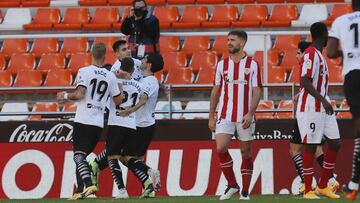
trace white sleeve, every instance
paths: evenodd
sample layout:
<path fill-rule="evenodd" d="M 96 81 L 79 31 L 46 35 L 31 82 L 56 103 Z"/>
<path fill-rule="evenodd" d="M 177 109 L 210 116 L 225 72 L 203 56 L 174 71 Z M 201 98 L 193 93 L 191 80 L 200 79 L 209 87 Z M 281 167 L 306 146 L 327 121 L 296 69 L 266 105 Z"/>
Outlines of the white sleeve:
<path fill-rule="evenodd" d="M 252 74 L 251 83 L 253 87 L 262 87 L 261 73 L 257 62 L 253 61 L 251 67 L 252 65 L 251 70 L 252 68 Z"/>
<path fill-rule="evenodd" d="M 143 93 L 148 95 L 149 98 L 151 94 L 152 96 L 157 90 L 157 88 L 158 84 L 153 83 L 155 82 L 149 81 L 145 81 L 142 83 L 143 89 Z"/>
<path fill-rule="evenodd" d="M 116 77 L 112 74 L 111 73 L 110 83 L 111 81 L 110 86 L 110 95 L 111 97 L 115 97 L 121 94 L 118 83 Z"/>
<path fill-rule="evenodd" d="M 313 52 L 308 52 L 303 55 L 303 59 L 302 60 L 303 62 L 301 66 L 301 77 L 306 76 L 312 79 L 312 77 L 313 79 L 317 68 L 316 58 L 318 58 L 314 55 L 317 55 Z"/>
<path fill-rule="evenodd" d="M 329 37 L 334 37 L 332 38 L 340 39 L 341 35 L 340 36 L 341 26 L 341 20 L 342 19 L 338 18 L 333 22 L 331 29 L 329 31 Z"/>
<path fill-rule="evenodd" d="M 213 85 L 221 85 L 222 83 L 223 78 L 222 73 L 223 61 L 221 61 L 217 64 L 215 72 L 215 77 L 213 81 Z"/>
<path fill-rule="evenodd" d="M 86 77 L 84 71 L 83 71 L 80 69 L 79 69 L 76 77 L 75 82 L 76 87 L 80 86 L 84 86 L 86 88 L 87 86 L 86 81 Z"/>

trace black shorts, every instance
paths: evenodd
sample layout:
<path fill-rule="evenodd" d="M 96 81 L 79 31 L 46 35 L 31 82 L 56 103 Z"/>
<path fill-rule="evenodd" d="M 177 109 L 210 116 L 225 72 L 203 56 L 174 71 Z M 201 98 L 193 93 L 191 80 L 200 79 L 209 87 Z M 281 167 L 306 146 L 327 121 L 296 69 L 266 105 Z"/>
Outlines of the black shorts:
<path fill-rule="evenodd" d="M 359 119 L 360 117 L 360 70 L 353 70 L 346 74 L 344 82 L 344 89 L 346 100 L 350 107 L 350 111 L 353 117 L 353 119 Z"/>
<path fill-rule="evenodd" d="M 291 143 L 296 144 L 303 144 L 302 142 L 301 135 L 299 129 L 297 120 L 296 119 L 293 127 L 292 136 L 290 140 Z M 326 140 L 326 139 L 324 136 L 321 143 L 321 145 L 324 145 Z"/>
<path fill-rule="evenodd" d="M 79 151 L 87 153 L 85 154 L 90 154 L 94 149 L 97 143 L 98 142 L 102 132 L 102 128 L 97 126 L 81 124 L 82 123 L 76 123 L 75 121 L 74 125 L 73 134 L 73 151 Z"/>
<path fill-rule="evenodd" d="M 130 136 L 134 136 L 136 135 L 136 131 L 134 129 L 126 128 L 127 127 L 114 126 L 110 125 L 109 127 L 108 125 L 108 132 L 106 140 L 106 146 L 107 154 L 111 156 L 112 155 L 120 155 L 122 154 L 125 147 L 125 145 L 127 141 L 127 137 Z"/>
<path fill-rule="evenodd" d="M 144 156 L 151 142 L 155 132 L 155 128 L 156 126 L 154 123 L 153 125 L 146 127 L 137 127 L 137 140 L 138 144 L 137 148 L 137 156 Z"/>

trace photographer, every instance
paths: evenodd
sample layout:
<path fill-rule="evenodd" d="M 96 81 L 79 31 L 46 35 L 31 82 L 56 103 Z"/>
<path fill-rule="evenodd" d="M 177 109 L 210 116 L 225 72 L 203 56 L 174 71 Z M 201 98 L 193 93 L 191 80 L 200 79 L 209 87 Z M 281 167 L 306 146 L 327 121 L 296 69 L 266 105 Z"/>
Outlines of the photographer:
<path fill-rule="evenodd" d="M 147 54 L 155 52 L 159 52 L 159 38 L 160 34 L 159 21 L 156 17 L 148 12 L 147 4 L 146 4 L 145 0 L 134 0 L 129 17 L 125 19 L 121 27 L 121 32 L 126 35 L 130 35 L 128 41 L 132 54 L 133 58 L 141 59 Z"/>

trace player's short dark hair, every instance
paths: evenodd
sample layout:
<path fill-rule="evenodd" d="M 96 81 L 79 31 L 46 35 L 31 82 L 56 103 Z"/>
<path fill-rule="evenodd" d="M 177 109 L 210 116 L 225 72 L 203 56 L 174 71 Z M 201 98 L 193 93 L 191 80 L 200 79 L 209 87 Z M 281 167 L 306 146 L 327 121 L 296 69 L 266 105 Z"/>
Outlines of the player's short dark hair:
<path fill-rule="evenodd" d="M 300 41 L 298 44 L 298 50 L 299 48 L 302 54 L 311 44 L 311 42 L 304 41 Z"/>
<path fill-rule="evenodd" d="M 232 30 L 234 31 L 230 31 L 228 34 L 229 37 L 229 35 L 233 35 L 237 36 L 242 39 L 246 42 L 247 40 L 247 33 L 245 31 L 241 30 Z"/>
<path fill-rule="evenodd" d="M 146 8 L 147 6 L 147 4 L 145 0 L 135 0 L 132 2 L 132 6 L 135 7 L 135 3 L 138 2 L 144 2 Z"/>
<path fill-rule="evenodd" d="M 352 7 L 354 11 L 360 11 L 360 1 L 358 0 L 352 0 Z"/>
<path fill-rule="evenodd" d="M 310 30 L 313 41 L 320 38 L 324 36 L 325 35 L 323 34 L 328 32 L 327 27 L 324 23 L 320 22 L 316 22 L 311 25 Z"/>
<path fill-rule="evenodd" d="M 128 42 L 125 40 L 119 40 L 115 42 L 112 47 L 114 52 L 117 52 L 118 51 L 120 46 L 125 44 Z"/>
<path fill-rule="evenodd" d="M 104 43 L 98 43 L 94 45 L 92 49 L 92 55 L 95 60 L 100 60 L 105 58 L 106 51 L 106 47 Z"/>
<path fill-rule="evenodd" d="M 120 69 L 124 71 L 129 73 L 133 72 L 134 68 L 134 62 L 132 58 L 130 57 L 125 57 L 125 58 L 121 60 L 121 64 Z"/>
<path fill-rule="evenodd" d="M 152 73 L 155 73 L 163 69 L 164 63 L 162 55 L 156 52 L 152 53 L 151 52 L 148 56 L 147 54 L 147 63 L 151 63 L 151 69 Z"/>
<path fill-rule="evenodd" d="M 112 67 L 112 65 L 110 64 L 106 64 L 101 67 L 104 68 L 110 71 Z"/>

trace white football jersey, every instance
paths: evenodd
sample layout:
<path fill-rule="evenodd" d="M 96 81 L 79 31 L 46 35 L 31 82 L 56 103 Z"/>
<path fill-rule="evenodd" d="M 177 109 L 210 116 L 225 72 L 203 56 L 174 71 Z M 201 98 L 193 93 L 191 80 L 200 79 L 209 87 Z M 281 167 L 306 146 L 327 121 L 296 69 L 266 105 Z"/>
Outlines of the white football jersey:
<path fill-rule="evenodd" d="M 344 76 L 352 70 L 360 69 L 360 44 L 359 40 L 360 35 L 359 31 L 360 27 L 360 12 L 358 11 L 352 13 L 343 15 L 339 17 L 333 22 L 331 30 L 329 32 L 329 36 L 338 39 L 340 43 L 343 53 L 343 64 L 344 62 L 342 74 Z"/>
<path fill-rule="evenodd" d="M 133 58 L 132 58 L 134 62 L 134 71 L 131 76 L 134 80 L 139 81 L 143 76 L 143 71 L 141 69 L 141 60 L 140 60 Z M 111 69 L 112 72 L 116 72 L 116 71 L 120 70 L 121 65 L 121 61 L 120 60 L 116 60 Z"/>
<path fill-rule="evenodd" d="M 136 111 L 136 123 L 138 127 L 147 127 L 152 125 L 155 124 L 155 109 L 158 97 L 159 88 L 159 84 L 158 81 L 155 76 L 148 76 L 140 79 L 140 83 L 142 83 L 145 95 L 146 93 L 148 97 L 148 101 L 145 103 L 146 104 Z"/>
<path fill-rule="evenodd" d="M 121 110 L 126 109 L 126 108 L 135 106 L 139 101 L 141 94 L 143 94 L 143 88 L 141 83 L 133 79 L 129 80 L 118 79 L 118 83 L 122 83 L 123 87 L 123 91 L 124 97 L 123 101 L 121 105 L 116 106 L 112 99 L 110 102 L 110 109 L 109 114 L 108 125 L 112 125 L 136 129 L 136 122 L 135 113 L 133 113 L 126 117 L 118 116 L 116 110 Z"/>
<path fill-rule="evenodd" d="M 106 107 L 108 97 L 112 98 L 116 96 L 120 95 L 120 91 L 116 81 L 116 78 L 113 73 L 109 71 L 104 68 L 100 68 L 92 65 L 79 69 L 76 80 L 76 86 L 82 86 L 86 88 L 85 98 L 79 101 L 77 108 L 75 117 L 74 122 L 101 127 L 103 128 L 105 107 Z"/>

